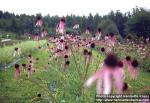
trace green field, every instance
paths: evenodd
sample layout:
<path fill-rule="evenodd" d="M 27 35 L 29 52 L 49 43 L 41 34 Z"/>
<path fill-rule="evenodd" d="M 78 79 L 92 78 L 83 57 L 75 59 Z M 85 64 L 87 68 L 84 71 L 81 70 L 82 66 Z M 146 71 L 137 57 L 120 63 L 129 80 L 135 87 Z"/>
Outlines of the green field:
<path fill-rule="evenodd" d="M 57 60 L 51 59 L 53 60 L 49 60 L 49 55 L 53 56 L 45 50 L 46 41 L 42 40 L 40 45 L 44 45 L 42 49 L 38 49 L 38 43 L 34 41 L 26 41 L 20 44 L 17 44 L 12 46 L 8 46 L 0 49 L 0 65 L 6 64 L 6 65 L 13 61 L 17 58 L 12 57 L 14 47 L 18 47 L 22 48 L 22 56 L 21 54 L 22 59 L 19 62 L 20 65 L 27 62 L 26 58 L 28 54 L 32 54 L 34 58 L 39 58 L 39 61 L 35 64 L 36 70 L 29 78 L 26 77 L 26 73 L 24 72 L 22 68 L 21 69 L 21 76 L 19 80 L 16 80 L 14 76 L 15 72 L 15 70 L 14 66 L 11 67 L 0 71 L 0 103 L 94 103 L 95 101 L 95 84 L 90 88 L 83 90 L 83 84 L 88 77 L 94 73 L 97 69 L 100 63 L 102 63 L 105 57 L 106 56 L 100 53 L 95 49 L 93 51 L 92 56 L 92 60 L 88 69 L 86 77 L 84 81 L 85 70 L 82 50 L 81 49 L 78 53 L 72 52 L 73 54 L 70 59 L 70 64 L 68 69 L 65 73 L 63 70 L 63 66 L 64 62 L 63 58 L 57 58 Z M 132 94 L 137 94 L 150 93 L 150 73 L 149 73 L 145 71 L 141 68 L 141 72 L 136 81 L 132 81 L 128 79 L 128 77 L 127 76 L 125 81 L 129 84 L 129 89 Z M 119 51 L 118 49 L 118 54 L 122 57 L 124 57 L 126 51 Z M 134 54 L 134 57 L 136 57 L 135 51 L 130 51 L 132 52 L 126 52 L 130 55 Z M 79 76 L 78 71 L 79 69 L 80 74 Z M 116 49 L 119 47 L 115 48 Z"/>

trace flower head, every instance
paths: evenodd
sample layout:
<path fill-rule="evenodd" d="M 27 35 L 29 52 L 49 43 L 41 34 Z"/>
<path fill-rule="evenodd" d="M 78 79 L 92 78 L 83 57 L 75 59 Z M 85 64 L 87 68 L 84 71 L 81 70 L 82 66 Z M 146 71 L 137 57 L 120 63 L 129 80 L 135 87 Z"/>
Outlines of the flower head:
<path fill-rule="evenodd" d="M 65 65 L 69 65 L 70 63 L 70 61 L 66 61 L 65 64 Z"/>
<path fill-rule="evenodd" d="M 65 23 L 65 18 L 61 18 L 61 20 L 60 21 Z"/>
<path fill-rule="evenodd" d="M 118 59 L 116 55 L 114 54 L 111 54 L 107 55 L 106 59 L 104 61 L 105 65 L 111 68 L 112 68 L 116 67 L 118 63 Z"/>
<path fill-rule="evenodd" d="M 117 66 L 121 68 L 123 67 L 123 62 L 122 61 L 118 61 Z"/>
<path fill-rule="evenodd" d="M 37 62 L 39 59 L 40 58 L 36 58 Z"/>
<path fill-rule="evenodd" d="M 60 39 L 60 43 L 63 43 L 65 41 L 62 39 Z"/>
<path fill-rule="evenodd" d="M 38 46 L 39 49 L 41 49 L 41 46 Z"/>
<path fill-rule="evenodd" d="M 86 30 L 90 30 L 90 29 L 89 25 L 86 29 Z"/>
<path fill-rule="evenodd" d="M 65 50 L 68 50 L 68 46 L 65 46 Z"/>
<path fill-rule="evenodd" d="M 96 31 L 101 32 L 101 28 L 97 28 L 99 29 Z"/>
<path fill-rule="evenodd" d="M 38 36 L 40 34 L 36 33 L 35 32 L 35 36 Z"/>
<path fill-rule="evenodd" d="M 137 60 L 133 60 L 131 64 L 134 68 L 138 67 L 138 65 L 139 65 Z"/>
<path fill-rule="evenodd" d="M 39 17 L 38 15 L 37 20 L 41 20 L 42 19 L 40 15 Z"/>
<path fill-rule="evenodd" d="M 68 55 L 65 55 L 64 57 L 65 59 L 68 58 Z"/>
<path fill-rule="evenodd" d="M 41 97 L 41 94 L 36 95 L 39 97 Z"/>
<path fill-rule="evenodd" d="M 30 59 L 32 57 L 30 53 L 28 56 Z"/>
<path fill-rule="evenodd" d="M 128 85 L 129 84 L 125 83 L 123 85 L 122 91 L 127 91 L 128 89 Z"/>
<path fill-rule="evenodd" d="M 31 65 L 27 66 L 30 68 L 31 68 Z"/>
<path fill-rule="evenodd" d="M 86 49 L 84 49 L 83 54 L 86 55 L 88 54 L 88 50 Z"/>
<path fill-rule="evenodd" d="M 114 37 L 114 33 L 111 32 L 109 35 L 111 36 L 109 37 Z"/>
<path fill-rule="evenodd" d="M 40 17 L 39 15 L 36 19 L 36 26 L 41 27 L 43 23 L 41 15 Z"/>
<path fill-rule="evenodd" d="M 129 35 L 128 34 L 127 39 L 131 40 L 133 38 Z"/>
<path fill-rule="evenodd" d="M 90 52 L 86 53 L 90 56 L 92 56 L 92 52 L 88 51 Z"/>
<path fill-rule="evenodd" d="M 19 68 L 19 64 L 15 64 L 15 68 Z"/>
<path fill-rule="evenodd" d="M 30 71 L 31 69 L 29 66 L 28 70 Z"/>
<path fill-rule="evenodd" d="M 26 64 L 22 64 L 23 67 L 26 67 Z"/>
<path fill-rule="evenodd" d="M 18 49 L 19 48 L 15 47 L 15 51 L 18 51 Z"/>
<path fill-rule="evenodd" d="M 101 52 L 105 52 L 105 48 L 103 46 L 101 49 Z"/>
<path fill-rule="evenodd" d="M 95 48 L 95 43 L 91 43 L 90 47 L 93 48 Z"/>
<path fill-rule="evenodd" d="M 130 56 L 126 56 L 126 61 L 131 61 L 131 57 Z"/>
<path fill-rule="evenodd" d="M 32 63 L 32 59 L 31 61 L 28 62 Z"/>

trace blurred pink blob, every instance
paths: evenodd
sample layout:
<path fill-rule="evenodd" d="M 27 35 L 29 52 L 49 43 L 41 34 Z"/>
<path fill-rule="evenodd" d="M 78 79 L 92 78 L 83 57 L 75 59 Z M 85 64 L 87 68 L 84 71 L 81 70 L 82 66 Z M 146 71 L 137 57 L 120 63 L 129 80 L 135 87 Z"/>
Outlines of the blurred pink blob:
<path fill-rule="evenodd" d="M 34 40 L 37 41 L 41 38 L 39 36 L 37 32 L 34 37 Z"/>
<path fill-rule="evenodd" d="M 56 31 L 57 32 L 61 34 L 64 34 L 65 32 L 65 20 L 66 19 L 62 18 L 57 26 Z"/>
<path fill-rule="evenodd" d="M 48 33 L 47 29 L 44 29 L 41 34 L 41 36 L 42 38 L 46 36 Z"/>
<path fill-rule="evenodd" d="M 86 81 L 84 85 L 86 87 L 90 87 L 93 83 L 93 82 L 97 80 L 97 94 L 109 94 L 111 93 L 111 87 L 112 89 L 111 84 L 111 71 L 112 73 L 111 69 L 110 69 L 103 64 L 101 69 L 99 70 Z M 103 80 L 103 84 L 102 82 Z M 103 93 L 102 92 L 103 90 Z"/>
<path fill-rule="evenodd" d="M 35 26 L 37 27 L 41 27 L 43 25 L 43 21 L 41 17 L 37 17 L 36 24 Z"/>
<path fill-rule="evenodd" d="M 15 70 L 16 68 L 15 73 L 15 78 L 18 79 L 19 79 L 20 75 L 20 69 L 18 64 L 15 64 Z"/>

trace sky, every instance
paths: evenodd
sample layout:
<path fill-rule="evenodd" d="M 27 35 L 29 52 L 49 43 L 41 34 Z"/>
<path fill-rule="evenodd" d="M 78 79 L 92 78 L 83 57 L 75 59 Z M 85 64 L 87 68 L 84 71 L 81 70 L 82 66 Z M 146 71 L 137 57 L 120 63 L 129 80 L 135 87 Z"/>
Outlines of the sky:
<path fill-rule="evenodd" d="M 0 10 L 5 11 L 6 11 L 17 14 L 23 14 L 34 15 L 38 13 L 40 13 L 44 16 L 48 14 L 51 16 L 56 15 L 60 16 L 64 16 L 73 14 L 82 16 L 83 15 L 87 16 L 89 13 L 93 13 L 91 14 L 94 15 L 97 13 L 100 15 L 104 15 L 109 13 L 112 9 L 114 11 L 119 10 L 124 13 L 130 11 L 137 6 L 139 7 L 143 7 L 147 9 L 150 9 L 150 0 L 0 0 Z"/>

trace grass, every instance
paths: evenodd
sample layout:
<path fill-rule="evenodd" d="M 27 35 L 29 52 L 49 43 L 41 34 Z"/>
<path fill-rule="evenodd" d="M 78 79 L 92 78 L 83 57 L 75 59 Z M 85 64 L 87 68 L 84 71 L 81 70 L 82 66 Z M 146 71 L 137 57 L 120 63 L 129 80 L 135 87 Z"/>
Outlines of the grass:
<path fill-rule="evenodd" d="M 34 58 L 39 58 L 39 62 L 35 64 L 36 70 L 36 72 L 28 79 L 23 71 L 23 69 L 21 69 L 21 77 L 18 81 L 14 78 L 15 68 L 13 67 L 9 69 L 6 71 L 0 71 L 0 99 L 1 103 L 49 103 L 49 101 L 53 101 L 50 103 L 94 103 L 95 101 L 95 84 L 90 88 L 85 90 L 83 93 L 81 92 L 84 81 L 79 76 L 76 68 L 76 64 L 82 75 L 84 74 L 83 71 L 84 65 L 82 53 L 82 49 L 78 54 L 76 53 L 74 54 L 77 61 L 77 64 L 75 63 L 74 58 L 75 57 L 71 56 L 70 61 L 70 65 L 67 72 L 64 72 L 62 67 L 64 62 L 62 57 L 56 60 L 49 61 L 49 55 L 53 55 L 49 53 L 45 50 L 39 50 L 37 49 L 35 53 L 33 50 L 32 54 Z M 150 93 L 150 91 L 142 89 L 150 85 L 150 74 L 142 70 L 139 76 L 137 81 L 131 81 L 127 77 L 125 81 L 129 84 L 129 89 L 135 93 Z M 35 48 L 37 48 L 37 42 L 29 41 L 19 44 L 12 46 L 3 48 L 0 52 L 3 52 L 3 55 L 0 55 L 3 58 L 7 58 L 0 63 L 4 63 L 8 60 L 9 61 L 13 60 L 9 58 L 10 55 L 5 55 L 5 53 L 11 54 L 13 50 L 14 47 L 17 46 L 21 47 L 23 49 L 23 53 L 26 54 L 30 53 L 30 49 L 34 47 Z M 93 56 L 91 64 L 87 73 L 87 75 L 86 79 L 90 76 L 95 72 L 97 68 L 99 63 L 100 63 L 104 60 L 105 56 L 101 54 L 94 50 L 93 51 Z M 26 59 L 22 59 L 19 64 L 26 63 Z M 38 97 L 38 94 L 41 94 L 41 97 Z M 49 69 L 44 69 L 47 67 Z M 49 65 L 46 63 L 50 63 Z"/>
<path fill-rule="evenodd" d="M 0 65 L 8 64 L 9 63 L 14 59 L 17 57 L 13 57 L 14 49 L 16 47 L 21 48 L 21 53 L 22 51 L 21 56 L 29 55 L 28 54 L 33 52 L 34 51 L 36 50 L 34 49 L 38 49 L 38 43 L 34 41 L 27 41 L 25 42 L 19 43 L 12 46 L 7 46 L 3 48 L 0 49 Z M 45 43 L 45 41 L 40 41 L 41 44 Z"/>
<path fill-rule="evenodd" d="M 21 40 L 10 40 L 12 41 L 0 42 L 0 47 L 9 46 L 13 45 L 17 43 L 21 43 L 23 41 Z"/>

